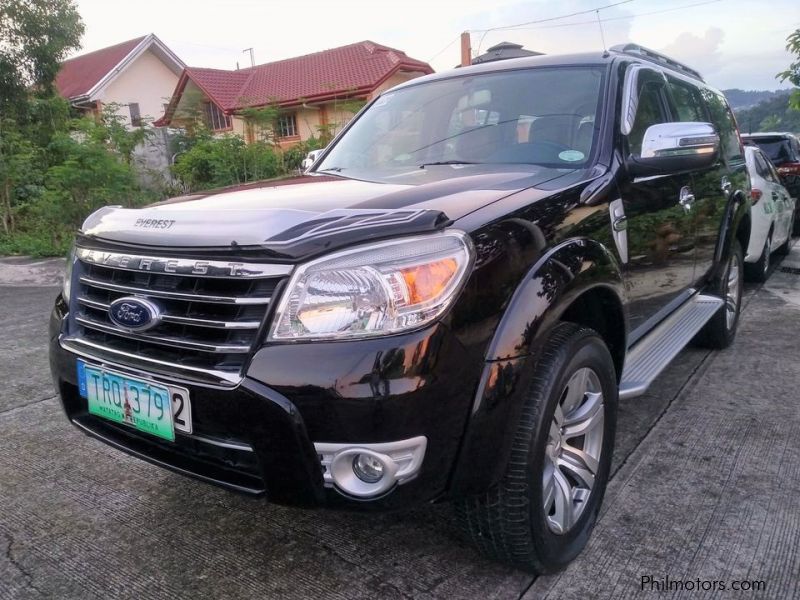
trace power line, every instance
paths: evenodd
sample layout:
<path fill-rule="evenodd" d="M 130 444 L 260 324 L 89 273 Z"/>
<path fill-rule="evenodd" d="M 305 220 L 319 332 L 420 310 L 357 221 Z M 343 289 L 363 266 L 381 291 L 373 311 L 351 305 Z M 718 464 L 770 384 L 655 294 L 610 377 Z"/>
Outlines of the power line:
<path fill-rule="evenodd" d="M 458 34 L 455 38 L 446 45 L 443 49 L 438 52 L 432 57 L 425 62 L 431 63 L 429 62 L 431 62 L 436 58 L 447 50 L 460 38 L 461 34 Z"/>
<path fill-rule="evenodd" d="M 601 22 L 606 22 L 629 19 L 640 17 L 653 15 L 705 5 L 721 2 L 725 0 L 707 0 L 703 2 L 699 2 L 661 10 L 635 14 L 613 17 L 609 17 L 601 20 Z M 542 26 L 538 27 L 516 27 L 510 30 L 517 31 L 539 29 L 559 28 L 579 25 L 592 24 L 596 24 L 597 20 L 587 20 L 576 22 Z"/>
<path fill-rule="evenodd" d="M 599 14 L 599 11 L 609 8 L 632 2 L 635 0 L 622 0 L 617 2 L 599 7 L 558 16 L 541 19 L 515 24 L 490 28 L 483 30 L 471 30 L 476 33 L 483 32 L 476 53 L 480 55 L 480 48 L 487 34 L 493 31 L 507 30 L 534 24 L 543 23 L 572 17 L 595 12 Z"/>
<path fill-rule="evenodd" d="M 499 26 L 486 29 L 469 30 L 473 33 L 487 32 L 514 28 L 534 24 L 552 21 L 590 13 L 597 11 L 632 2 L 635 0 L 621 0 L 621 1 L 599 7 L 559 16 L 525 22 L 511 25 Z"/>

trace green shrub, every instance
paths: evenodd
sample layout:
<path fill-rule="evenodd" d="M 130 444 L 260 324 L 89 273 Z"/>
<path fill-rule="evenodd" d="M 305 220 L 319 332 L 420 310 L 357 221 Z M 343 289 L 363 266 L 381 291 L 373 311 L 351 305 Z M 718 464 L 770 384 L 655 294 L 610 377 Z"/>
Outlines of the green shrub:
<path fill-rule="evenodd" d="M 241 137 L 234 135 L 226 135 L 219 137 L 205 137 L 196 141 L 187 151 L 179 155 L 173 167 L 173 174 L 191 191 L 221 187 L 271 178 L 283 173 L 284 169 L 279 156 L 271 146 L 264 142 L 257 142 L 247 145 Z"/>

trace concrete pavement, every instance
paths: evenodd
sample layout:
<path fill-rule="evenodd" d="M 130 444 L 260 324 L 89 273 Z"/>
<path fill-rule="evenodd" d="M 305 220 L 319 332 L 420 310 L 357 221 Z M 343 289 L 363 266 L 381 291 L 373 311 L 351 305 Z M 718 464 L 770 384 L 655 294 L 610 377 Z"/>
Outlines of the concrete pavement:
<path fill-rule="evenodd" d="M 800 597 L 796 575 L 800 567 L 800 493 L 800 418 L 795 351 L 800 323 L 800 274 L 800 254 L 796 250 L 763 288 L 750 290 L 737 344 L 722 353 L 687 348 L 661 376 L 648 395 L 621 404 L 614 475 L 601 519 L 587 551 L 562 574 L 534 580 L 528 575 L 484 560 L 458 536 L 446 506 L 429 507 L 398 515 L 366 515 L 289 509 L 247 499 L 158 469 L 91 440 L 67 424 L 52 393 L 45 351 L 46 318 L 58 288 L 0 284 L 0 379 L 6 386 L 0 405 L 0 598 L 527 598 L 613 598 L 638 596 L 641 576 L 766 581 L 766 597 Z M 705 597 L 701 595 L 664 593 L 666 597 Z"/>

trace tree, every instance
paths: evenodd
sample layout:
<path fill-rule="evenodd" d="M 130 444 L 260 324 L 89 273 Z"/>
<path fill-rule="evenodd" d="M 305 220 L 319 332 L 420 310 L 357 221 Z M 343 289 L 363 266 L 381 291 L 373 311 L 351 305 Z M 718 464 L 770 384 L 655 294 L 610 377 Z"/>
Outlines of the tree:
<path fill-rule="evenodd" d="M 788 81 L 796 87 L 800 87 L 800 29 L 797 29 L 787 37 L 786 49 L 797 58 L 792 62 L 787 70 L 781 72 L 776 76 L 782 81 Z M 800 90 L 794 90 L 791 97 L 791 106 L 796 110 L 800 110 Z"/>
<path fill-rule="evenodd" d="M 52 86 L 61 64 L 70 51 L 80 47 L 80 39 L 84 31 L 84 26 L 73 0 L 0 0 L 0 116 L 9 117 L 25 111 L 29 88 L 33 88 L 39 95 L 46 96 L 52 94 Z"/>
<path fill-rule="evenodd" d="M 780 125 L 780 119 L 777 115 L 771 114 L 762 120 L 759 125 L 759 131 L 773 131 L 777 129 Z"/>

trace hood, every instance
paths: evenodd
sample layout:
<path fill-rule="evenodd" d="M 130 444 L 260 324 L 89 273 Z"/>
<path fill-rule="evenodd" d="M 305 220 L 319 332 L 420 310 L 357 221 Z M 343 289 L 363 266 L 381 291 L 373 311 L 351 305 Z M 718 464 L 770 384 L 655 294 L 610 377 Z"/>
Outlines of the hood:
<path fill-rule="evenodd" d="M 392 178 L 398 182 L 380 183 L 333 177 L 309 176 L 173 199 L 139 209 L 105 207 L 88 217 L 82 228 L 84 236 L 129 244 L 178 248 L 206 248 L 257 247 L 289 257 L 308 254 L 315 249 L 328 249 L 334 245 L 383 237 L 436 230 L 486 205 L 523 189 L 534 187 L 575 171 L 525 166 L 525 170 L 491 171 L 480 165 L 448 166 L 417 170 Z"/>

